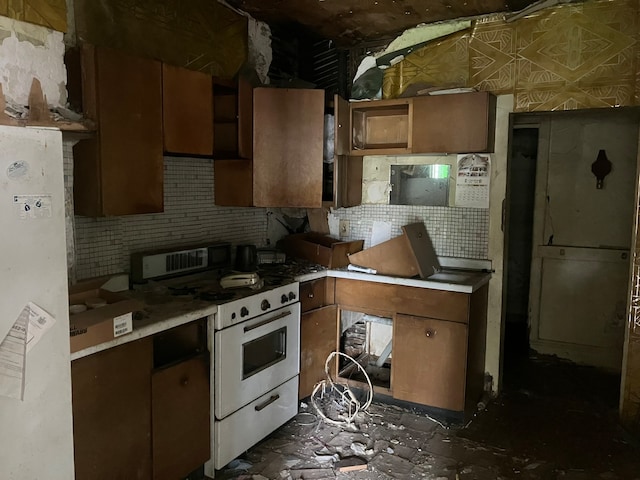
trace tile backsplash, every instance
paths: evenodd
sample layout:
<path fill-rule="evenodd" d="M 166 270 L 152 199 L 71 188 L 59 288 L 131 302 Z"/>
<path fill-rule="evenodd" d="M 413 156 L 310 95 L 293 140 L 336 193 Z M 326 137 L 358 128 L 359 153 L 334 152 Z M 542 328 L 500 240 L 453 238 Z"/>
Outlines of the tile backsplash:
<path fill-rule="evenodd" d="M 81 279 L 129 271 L 130 254 L 134 252 L 187 245 L 204 244 L 214 241 L 227 241 L 233 243 L 251 243 L 261 246 L 266 242 L 267 216 L 264 208 L 219 207 L 214 205 L 213 162 L 211 159 L 175 157 L 165 157 L 164 213 L 97 218 L 75 216 L 75 277 Z M 68 157 L 70 153 L 65 149 L 65 162 L 73 162 Z"/>
<path fill-rule="evenodd" d="M 410 223 L 423 222 L 431 238 L 434 248 L 439 256 L 458 257 L 476 259 L 488 259 L 489 209 L 441 207 L 374 205 L 362 205 L 357 207 L 338 209 L 333 212 L 339 219 L 349 220 L 350 231 L 347 240 L 360 239 L 365 239 L 364 249 L 370 247 L 371 232 L 374 221 L 383 221 L 390 222 L 392 226 L 392 238 L 402 234 L 401 227 Z"/>
<path fill-rule="evenodd" d="M 266 244 L 268 225 L 267 209 L 260 208 L 220 207 L 214 205 L 213 161 L 209 159 L 165 157 L 165 209 L 164 213 L 99 218 L 73 217 L 74 228 L 68 228 L 68 232 L 75 231 L 75 236 L 70 236 L 69 252 L 74 261 L 70 263 L 70 278 L 80 279 L 129 271 L 130 254 L 134 252 L 218 241 L 227 241 L 233 243 L 252 243 L 262 247 Z M 412 206 L 364 205 L 357 207 L 338 209 L 333 212 L 338 218 L 350 220 L 350 234 L 348 239 L 365 239 L 365 249 L 370 246 L 371 230 L 374 220 L 392 222 L 392 236 L 401 235 L 400 226 L 419 221 L 424 221 L 438 255 L 478 259 L 486 259 L 488 255 L 489 212 L 484 209 Z M 65 177 L 67 189 L 71 193 L 72 150 L 70 145 L 65 145 Z"/>

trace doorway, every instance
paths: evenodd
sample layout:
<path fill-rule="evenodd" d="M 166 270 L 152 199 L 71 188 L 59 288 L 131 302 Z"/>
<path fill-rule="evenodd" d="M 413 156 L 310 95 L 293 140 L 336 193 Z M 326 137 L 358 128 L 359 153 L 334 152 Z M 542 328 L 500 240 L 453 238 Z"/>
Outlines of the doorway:
<path fill-rule="evenodd" d="M 638 109 L 620 109 L 536 114 L 512 114 L 511 123 L 505 220 L 506 273 L 504 298 L 505 324 L 504 350 L 505 372 L 511 359 L 528 357 L 531 351 L 552 355 L 581 364 L 595 366 L 619 372 L 621 367 L 633 221 L 635 210 L 635 184 L 637 177 Z M 603 153 L 612 162 L 611 170 L 599 186 L 591 166 Z"/>

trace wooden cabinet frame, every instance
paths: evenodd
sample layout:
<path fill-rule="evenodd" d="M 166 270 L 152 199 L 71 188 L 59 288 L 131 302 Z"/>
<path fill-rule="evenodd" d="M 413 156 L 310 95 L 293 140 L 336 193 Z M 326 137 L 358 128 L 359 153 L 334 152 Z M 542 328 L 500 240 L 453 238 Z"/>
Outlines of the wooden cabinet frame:
<path fill-rule="evenodd" d="M 338 278 L 335 287 L 335 298 L 337 306 L 336 349 L 340 346 L 342 310 L 349 310 L 393 319 L 393 344 L 391 365 L 391 382 L 389 388 L 374 386 L 375 392 L 401 400 L 419 404 L 450 412 L 457 416 L 467 417 L 473 413 L 484 389 L 484 373 L 488 288 L 487 284 L 471 294 Z M 363 387 L 362 383 L 352 380 L 347 382 L 357 387 Z"/>

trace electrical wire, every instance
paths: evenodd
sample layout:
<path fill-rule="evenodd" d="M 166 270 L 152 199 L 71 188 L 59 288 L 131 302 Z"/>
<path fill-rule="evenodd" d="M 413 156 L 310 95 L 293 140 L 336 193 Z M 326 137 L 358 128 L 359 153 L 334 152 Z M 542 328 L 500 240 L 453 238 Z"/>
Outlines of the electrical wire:
<path fill-rule="evenodd" d="M 353 358 L 341 352 L 335 351 L 330 353 L 325 362 L 325 373 L 327 378 L 319 382 L 315 385 L 310 398 L 311 403 L 316 410 L 319 416 L 327 423 L 338 426 L 350 426 L 360 411 L 367 411 L 373 400 L 373 387 L 370 379 L 364 368 Z M 359 401 L 346 383 L 339 383 L 333 379 L 330 370 L 331 361 L 337 356 L 341 356 L 354 363 L 363 374 L 368 384 L 368 389 L 367 399 L 363 405 Z M 328 397 L 328 401 L 340 412 L 338 415 L 339 420 L 334 420 L 324 413 L 322 408 L 318 403 L 318 393 L 321 401 Z"/>

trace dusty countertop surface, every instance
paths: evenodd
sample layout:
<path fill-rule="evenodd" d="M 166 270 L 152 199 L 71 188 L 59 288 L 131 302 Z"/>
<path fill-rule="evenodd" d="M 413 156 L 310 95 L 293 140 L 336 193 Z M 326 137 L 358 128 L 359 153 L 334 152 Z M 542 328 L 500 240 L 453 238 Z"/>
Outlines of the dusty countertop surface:
<path fill-rule="evenodd" d="M 190 295 L 181 296 L 169 295 L 161 287 L 123 292 L 127 296 L 141 301 L 144 305 L 144 310 L 134 313 L 133 332 L 103 343 L 86 348 L 71 354 L 72 361 L 107 349 L 161 332 L 196 320 L 214 315 L 222 302 L 199 300 Z M 346 268 L 330 269 L 317 265 L 294 261 L 286 266 L 287 276 L 294 281 L 303 282 L 326 277 L 344 278 L 349 279 L 465 293 L 472 293 L 487 283 L 491 277 L 490 273 L 464 270 L 444 270 L 425 279 L 396 277 L 348 271 Z M 208 328 L 213 331 L 212 316 Z"/>
<path fill-rule="evenodd" d="M 461 293 L 473 293 L 484 285 L 488 283 L 491 277 L 490 273 L 486 272 L 450 269 L 439 272 L 430 276 L 426 279 L 414 278 L 406 278 L 365 273 L 350 271 L 345 268 L 338 269 L 329 269 L 299 276 L 295 279 L 301 282 L 324 277 L 324 276 L 382 283 L 440 290 L 460 292 Z"/>

